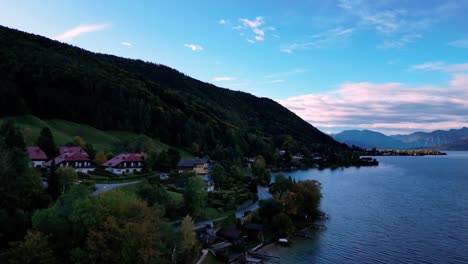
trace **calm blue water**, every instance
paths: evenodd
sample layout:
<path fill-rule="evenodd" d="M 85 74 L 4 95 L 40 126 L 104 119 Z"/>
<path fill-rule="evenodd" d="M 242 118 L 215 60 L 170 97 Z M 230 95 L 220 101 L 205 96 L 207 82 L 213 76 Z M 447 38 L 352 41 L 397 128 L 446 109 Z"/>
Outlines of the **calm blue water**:
<path fill-rule="evenodd" d="M 379 157 L 380 165 L 376 167 L 349 168 L 340 170 L 324 170 L 320 171 L 315 169 L 284 173 L 296 179 L 317 179 L 322 183 L 323 191 L 322 210 L 330 214 L 332 218 L 326 223 L 328 230 L 317 233 L 313 239 L 305 240 L 299 239 L 291 248 L 271 247 L 268 252 L 281 257 L 281 263 L 468 263 L 468 152 L 449 152 L 448 156 L 402 157 Z"/>

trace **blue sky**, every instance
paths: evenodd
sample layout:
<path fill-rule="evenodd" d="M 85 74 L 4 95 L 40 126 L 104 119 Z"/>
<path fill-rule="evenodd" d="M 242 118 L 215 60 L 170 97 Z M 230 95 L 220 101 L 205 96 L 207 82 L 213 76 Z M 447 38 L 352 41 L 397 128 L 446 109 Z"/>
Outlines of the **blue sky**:
<path fill-rule="evenodd" d="M 93 51 L 165 64 L 193 77 L 219 86 L 274 99 L 325 132 L 336 132 L 346 129 L 372 129 L 389 134 L 455 128 L 468 126 L 468 20 L 468 1 L 388 1 L 341 0 L 319 1 L 79 1 L 2 1 L 0 3 L 0 24 L 6 26 L 45 36 Z"/>

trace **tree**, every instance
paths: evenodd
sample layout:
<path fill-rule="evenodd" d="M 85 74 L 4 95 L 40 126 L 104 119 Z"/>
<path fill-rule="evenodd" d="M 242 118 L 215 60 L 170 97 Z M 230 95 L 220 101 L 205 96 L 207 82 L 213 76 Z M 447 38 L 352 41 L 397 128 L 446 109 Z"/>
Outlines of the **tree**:
<path fill-rule="evenodd" d="M 53 135 L 51 131 L 48 127 L 44 127 L 41 131 L 39 136 L 37 140 L 37 144 L 44 152 L 47 156 L 48 158 L 52 158 L 56 156 L 57 154 L 57 148 Z"/>
<path fill-rule="evenodd" d="M 85 150 L 88 155 L 89 155 L 90 159 L 94 159 L 96 154 L 96 150 L 95 150 L 93 145 L 90 143 L 86 143 L 84 150 Z"/>
<path fill-rule="evenodd" d="M 289 181 L 284 174 L 280 173 L 279 173 L 275 176 L 275 180 L 273 184 L 272 183 L 272 188 L 274 192 L 279 194 L 280 196 L 292 187 L 292 182 Z"/>
<path fill-rule="evenodd" d="M 97 198 L 96 202 L 103 211 L 104 215 L 101 221 L 94 227 L 90 229 L 86 241 L 86 248 L 92 263 L 160 263 L 164 261 L 161 257 L 160 247 L 162 246 L 160 228 L 162 221 L 159 211 L 147 206 L 143 201 L 134 199 L 120 192 L 109 192 Z"/>
<path fill-rule="evenodd" d="M 182 254 L 184 258 L 184 263 L 192 263 L 193 261 L 191 260 L 195 259 L 194 254 L 197 254 L 196 249 L 198 248 L 197 245 L 196 234 L 193 230 L 194 228 L 192 219 L 189 214 L 183 219 L 180 230 L 179 249 Z"/>
<path fill-rule="evenodd" d="M 298 207 L 297 210 L 298 216 L 304 217 L 308 219 L 313 219 L 318 216 L 320 212 L 319 209 L 322 196 L 321 193 L 321 185 L 319 181 L 313 180 L 306 180 L 298 182 L 294 185 L 292 190 L 295 194 L 295 200 Z"/>
<path fill-rule="evenodd" d="M 75 136 L 72 141 L 73 145 L 81 147 L 82 149 L 86 149 L 86 144 L 87 144 L 85 140 L 81 137 L 79 136 Z"/>
<path fill-rule="evenodd" d="M 232 165 L 230 168 L 229 173 L 230 177 L 238 181 L 241 181 L 243 179 L 244 175 L 240 167 L 236 165 Z"/>
<path fill-rule="evenodd" d="M 31 146 L 33 144 L 32 139 L 32 132 L 31 128 L 27 127 L 26 126 L 23 130 L 23 134 L 25 143 L 27 146 Z"/>
<path fill-rule="evenodd" d="M 119 191 L 106 192 L 98 196 L 91 196 L 86 188 L 81 186 L 74 186 L 71 190 L 62 195 L 52 207 L 35 212 L 32 219 L 33 228 L 50 236 L 50 243 L 60 263 L 168 263 L 162 257 L 163 249 L 166 253 L 173 240 L 169 237 L 163 237 L 160 228 L 167 228 L 166 224 L 162 219 L 161 214 L 157 208 L 147 206 L 145 202 L 137 199 L 132 196 Z"/>
<path fill-rule="evenodd" d="M 210 176 L 216 187 L 216 188 L 221 189 L 223 189 L 226 185 L 227 176 L 226 178 L 226 172 L 223 166 L 219 164 L 216 164 L 213 168 L 211 172 L 210 171 Z"/>
<path fill-rule="evenodd" d="M 292 221 L 289 216 L 284 213 L 280 213 L 280 214 L 274 216 L 272 220 L 271 225 L 272 229 L 275 230 L 278 235 L 283 236 L 289 236 L 293 234 L 295 229 L 295 227 Z"/>
<path fill-rule="evenodd" d="M 281 213 L 283 209 L 280 203 L 274 199 L 268 199 L 266 200 L 261 200 L 259 203 L 259 214 L 262 219 L 267 223 L 271 222 L 272 218 L 277 215 Z"/>
<path fill-rule="evenodd" d="M 203 181 L 200 177 L 193 175 L 189 175 L 186 181 L 185 189 L 183 195 L 185 204 L 193 213 L 194 217 L 199 215 L 203 206 L 204 206 L 207 195 L 205 183 Z"/>
<path fill-rule="evenodd" d="M 11 247 L 7 255 L 8 263 L 13 264 L 52 264 L 57 262 L 54 256 L 54 253 L 49 245 L 48 237 L 39 231 L 29 230 L 23 241 L 19 241 L 10 243 Z"/>
<path fill-rule="evenodd" d="M 271 179 L 271 175 L 270 171 L 266 168 L 266 163 L 264 158 L 260 155 L 256 159 L 252 166 L 252 172 L 257 178 L 258 183 L 262 185 L 267 185 L 270 183 Z"/>
<path fill-rule="evenodd" d="M 57 173 L 57 169 L 55 161 L 55 159 L 52 159 L 50 170 L 48 178 L 48 183 L 47 190 L 50 195 L 54 201 L 57 200 L 61 193 L 61 189 L 58 178 Z"/>
<path fill-rule="evenodd" d="M 57 179 L 58 185 L 60 188 L 60 193 L 62 194 L 67 190 L 71 188 L 76 181 L 77 179 L 77 175 L 75 171 L 72 167 L 60 167 L 57 171 Z"/>
<path fill-rule="evenodd" d="M 0 218 L 0 248 L 6 247 L 10 241 L 22 239 L 26 233 L 29 220 L 29 213 L 32 211 L 47 205 L 48 201 L 47 196 L 45 196 L 41 180 L 37 172 L 29 167 L 29 161 L 26 155 L 24 139 L 21 130 L 7 119 L 0 128 L 0 181 Z"/>
<path fill-rule="evenodd" d="M 173 148 L 169 148 L 167 151 L 167 157 L 169 162 L 170 168 L 170 169 L 174 169 L 179 161 L 181 157 L 179 151 Z"/>
<path fill-rule="evenodd" d="M 95 159 L 93 160 L 97 163 L 95 164 L 101 165 L 107 161 L 107 157 L 105 153 L 102 150 L 96 153 L 98 154 L 95 155 Z"/>

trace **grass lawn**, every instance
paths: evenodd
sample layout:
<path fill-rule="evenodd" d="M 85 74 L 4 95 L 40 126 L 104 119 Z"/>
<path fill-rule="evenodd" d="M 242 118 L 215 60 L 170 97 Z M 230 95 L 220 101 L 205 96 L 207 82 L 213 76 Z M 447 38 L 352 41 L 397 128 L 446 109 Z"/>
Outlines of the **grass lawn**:
<path fill-rule="evenodd" d="M 149 183 L 145 182 L 139 182 L 141 183 L 132 184 L 116 188 L 114 189 L 119 190 L 129 194 L 136 195 L 137 190 L 142 186 Z M 169 196 L 175 203 L 176 207 L 179 207 L 183 205 L 183 195 L 180 193 L 166 190 L 166 191 Z"/>
<path fill-rule="evenodd" d="M 213 219 L 226 215 L 230 215 L 235 213 L 235 211 L 233 210 L 225 211 L 221 211 L 215 208 L 208 207 L 207 209 L 206 207 L 202 213 L 203 215 L 204 213 L 205 219 L 209 220 Z"/>
<path fill-rule="evenodd" d="M 215 256 L 212 254 L 210 252 L 203 263 L 204 264 L 222 264 L 225 262 L 221 262 L 217 260 L 216 260 Z"/>
<path fill-rule="evenodd" d="M 81 136 L 87 143 L 91 143 L 97 151 L 101 150 L 105 152 L 114 152 L 115 146 L 121 141 L 127 141 L 131 143 L 137 142 L 139 140 L 143 141 L 150 151 L 160 152 L 168 149 L 170 146 L 159 141 L 159 140 L 151 138 L 145 135 L 140 135 L 127 131 L 105 131 L 97 129 L 88 125 L 57 119 L 40 119 L 32 115 L 27 115 L 21 116 L 10 117 L 14 122 L 16 124 L 24 130 L 28 130 L 29 136 L 27 139 L 27 145 L 36 145 L 37 139 L 42 128 L 49 127 L 54 137 L 55 141 L 58 146 L 64 145 L 72 141 L 75 136 Z M 176 148 L 182 157 L 193 157 L 190 153 L 184 149 Z M 0 124 L 2 123 L 4 119 L 0 119 Z"/>

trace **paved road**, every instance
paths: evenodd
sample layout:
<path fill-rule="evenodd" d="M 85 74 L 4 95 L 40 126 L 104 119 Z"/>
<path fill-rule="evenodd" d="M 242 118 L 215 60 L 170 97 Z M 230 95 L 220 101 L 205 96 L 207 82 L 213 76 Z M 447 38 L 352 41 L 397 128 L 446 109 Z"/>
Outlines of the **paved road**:
<path fill-rule="evenodd" d="M 255 210 L 259 208 L 259 202 L 260 200 L 264 200 L 272 198 L 272 195 L 268 192 L 268 188 L 266 187 L 259 187 L 261 186 L 257 187 L 258 195 L 259 200 L 243 208 L 236 211 L 236 218 L 238 218 L 243 217 L 245 212 Z M 208 224 L 214 225 L 213 224 L 213 222 L 219 221 L 224 219 L 228 217 L 226 216 L 221 216 L 221 217 L 214 219 L 209 220 L 195 223 L 194 225 L 194 229 L 199 229 L 204 227 Z"/>
<path fill-rule="evenodd" d="M 96 184 L 96 189 L 93 193 L 93 195 L 97 195 L 103 192 L 105 192 L 118 187 L 123 186 L 134 184 L 141 182 L 142 181 L 134 181 L 132 182 L 123 183 L 113 184 Z"/>
<path fill-rule="evenodd" d="M 269 189 L 266 187 L 262 187 L 258 186 L 257 188 L 257 192 L 258 198 L 259 200 L 246 207 L 241 209 L 236 212 L 236 218 L 238 218 L 243 217 L 245 212 L 249 211 L 253 211 L 259 208 L 259 201 L 262 200 L 266 200 L 274 197 L 269 193 Z"/>

